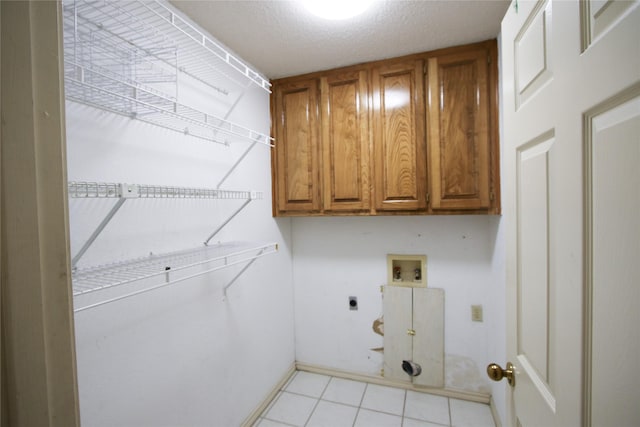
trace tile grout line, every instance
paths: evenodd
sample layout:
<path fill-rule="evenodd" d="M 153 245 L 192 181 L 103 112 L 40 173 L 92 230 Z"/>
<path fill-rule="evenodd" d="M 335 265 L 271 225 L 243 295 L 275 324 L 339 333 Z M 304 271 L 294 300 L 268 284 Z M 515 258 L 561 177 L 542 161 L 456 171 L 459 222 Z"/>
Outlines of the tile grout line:
<path fill-rule="evenodd" d="M 274 399 L 270 402 L 262 413 L 261 413 L 259 418 L 266 418 L 267 415 L 270 411 L 275 405 L 282 395 L 284 391 L 283 389 L 280 389 Z"/>
<path fill-rule="evenodd" d="M 408 392 L 406 389 L 404 392 L 404 396 L 402 412 L 401 421 L 401 427 L 404 427 L 405 414 L 406 410 L 407 396 Z"/>
<path fill-rule="evenodd" d="M 329 376 L 329 380 L 322 391 L 318 399 L 321 400 L 324 395 L 326 392 L 331 382 L 335 377 L 331 376 Z"/>
<path fill-rule="evenodd" d="M 365 387 L 362 394 L 359 404 L 357 408 L 356 415 L 354 419 L 352 427 L 355 427 L 355 425 L 359 416 L 363 401 L 367 391 L 369 385 L 370 384 L 365 382 Z"/>
<path fill-rule="evenodd" d="M 323 391 L 320 400 L 324 402 L 331 403 L 335 404 L 352 408 L 358 408 L 360 404 L 345 403 L 344 401 L 337 400 L 333 400 L 325 398 L 324 395 L 329 387 L 330 384 L 333 379 L 340 379 L 335 377 L 331 377 L 331 379 Z M 359 382 L 366 385 L 368 383 Z M 362 396 L 360 400 L 362 401 Z"/>
<path fill-rule="evenodd" d="M 269 421 L 286 426 L 293 427 L 299 427 L 293 424 L 290 424 L 286 422 L 281 421 L 268 418 L 265 417 L 261 419 Z"/>
<path fill-rule="evenodd" d="M 316 402 L 306 421 L 303 425 L 303 426 L 307 426 L 310 420 L 318 406 L 322 397 L 326 391 L 327 388 L 333 377 L 329 376 L 329 381 L 327 381 L 327 383 L 324 387 L 320 395 L 316 400 Z"/>
<path fill-rule="evenodd" d="M 279 399 L 287 385 L 291 382 L 292 378 L 297 375 L 297 370 L 278 390 L 276 395 L 268 404 L 265 409 L 261 412 L 256 421 L 252 427 L 258 426 L 263 423 L 261 421 L 265 419 L 276 422 L 266 417 L 269 412 L 273 407 Z"/>
<path fill-rule="evenodd" d="M 281 391 L 284 391 L 294 380 L 297 376 L 299 372 L 299 371 L 296 370 L 294 373 L 287 381 L 281 388 Z"/>
<path fill-rule="evenodd" d="M 369 411 L 392 416 L 397 417 L 403 417 L 404 409 L 404 407 L 402 411 L 402 414 L 398 414 L 394 412 L 386 411 L 377 409 L 369 408 L 362 408 Z M 400 390 L 405 392 L 404 396 L 406 400 L 406 391 L 408 390 L 399 389 L 395 387 L 385 386 L 381 386 Z M 371 385 L 377 386 L 377 384 L 373 384 Z M 371 384 L 367 383 L 367 388 L 369 384 L 370 385 Z"/>
<path fill-rule="evenodd" d="M 313 399 L 319 400 L 320 398 L 313 396 L 311 396 L 307 394 L 303 394 L 299 392 L 295 392 L 286 390 L 282 390 L 282 393 L 285 393 L 297 396 L 304 397 L 308 398 Z M 334 403 L 338 403 L 340 402 L 336 402 Z M 1 1 L 3 0 L 0 0 Z"/>
<path fill-rule="evenodd" d="M 285 393 L 305 397 L 310 397 L 308 396 L 297 393 L 290 392 L 286 390 L 288 386 L 292 383 L 297 376 L 299 371 L 296 371 L 289 379 L 285 384 L 283 384 L 275 398 L 273 399 L 265 409 L 259 418 L 274 422 L 288 426 L 293 427 L 299 427 L 294 424 L 270 418 L 267 416 L 270 411 L 276 404 L 283 395 Z"/>
<path fill-rule="evenodd" d="M 307 426 L 307 424 L 308 424 L 320 401 L 320 400 L 321 399 L 317 398 L 314 406 L 312 410 L 309 414 L 303 426 Z"/>

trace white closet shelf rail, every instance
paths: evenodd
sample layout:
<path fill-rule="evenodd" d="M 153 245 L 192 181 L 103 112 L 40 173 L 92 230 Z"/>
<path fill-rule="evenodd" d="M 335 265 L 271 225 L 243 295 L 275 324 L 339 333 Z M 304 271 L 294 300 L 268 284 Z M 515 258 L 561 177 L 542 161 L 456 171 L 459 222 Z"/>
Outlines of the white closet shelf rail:
<path fill-rule="evenodd" d="M 87 68 L 77 63 L 65 60 L 65 94 L 67 99 L 109 111 L 209 141 L 228 144 L 218 138 L 220 133 L 233 137 L 272 146 L 273 137 L 234 123 L 223 118 L 212 115 L 181 104 L 153 89 L 137 83 L 117 77 L 106 70 L 99 70 Z"/>
<path fill-rule="evenodd" d="M 71 264 L 74 270 L 80 260 L 128 199 L 153 198 L 180 198 L 203 199 L 229 199 L 244 200 L 241 206 L 232 213 L 206 240 L 204 244 L 207 245 L 218 232 L 253 200 L 263 199 L 263 193 L 254 191 L 243 191 L 212 189 L 145 185 L 120 183 L 84 182 L 68 182 L 68 194 L 70 198 L 84 199 L 101 198 L 111 198 L 117 200 L 80 249 L 73 257 Z"/>
<path fill-rule="evenodd" d="M 276 252 L 279 248 L 277 243 L 256 244 L 256 243 L 232 242 L 211 246 L 207 246 L 158 255 L 151 255 L 147 257 L 76 270 L 73 274 L 73 291 L 76 307 L 73 311 L 77 312 L 133 296 L 183 281 L 235 265 L 246 264 L 241 273 L 257 258 Z M 139 287 L 113 295 L 112 293 L 104 297 L 83 304 L 78 300 L 85 296 L 120 287 L 125 288 L 124 286 L 135 282 L 141 282 Z M 237 275 L 231 282 L 224 287 L 225 291 L 237 278 Z"/>
<path fill-rule="evenodd" d="M 168 6 L 159 0 L 149 1 L 110 1 L 106 0 L 78 1 L 65 1 L 65 14 L 76 22 L 80 20 L 93 23 L 92 30 L 108 32 L 136 46 L 139 50 L 150 52 L 159 47 L 174 46 L 178 47 L 179 65 L 180 70 L 204 82 L 215 82 L 221 74 L 233 79 L 232 73 L 259 86 L 264 90 L 270 92 L 270 85 L 269 81 L 232 54 L 213 39 L 177 14 Z"/>
<path fill-rule="evenodd" d="M 203 188 L 196 188 L 119 183 L 89 182 L 77 182 L 73 181 L 68 183 L 68 193 L 71 198 L 184 198 L 207 199 L 233 199 L 254 200 L 263 198 L 263 192 L 249 191 L 226 190 Z"/>

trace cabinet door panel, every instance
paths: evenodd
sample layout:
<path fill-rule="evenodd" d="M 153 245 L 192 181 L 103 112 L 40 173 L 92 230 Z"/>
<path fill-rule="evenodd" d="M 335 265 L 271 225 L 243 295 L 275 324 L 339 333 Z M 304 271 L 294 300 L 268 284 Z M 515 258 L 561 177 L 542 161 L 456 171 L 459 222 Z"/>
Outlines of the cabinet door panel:
<path fill-rule="evenodd" d="M 409 381 L 410 377 L 402 370 L 402 360 L 412 360 L 412 336 L 406 332 L 412 328 L 412 288 L 395 286 L 384 286 L 384 301 L 383 305 L 384 321 L 384 377 L 404 381 Z"/>
<path fill-rule="evenodd" d="M 432 194 L 431 208 L 435 210 L 442 209 L 469 210 L 490 208 L 490 169 L 489 110 L 488 71 L 489 67 L 487 50 L 483 50 L 449 55 L 429 59 L 428 71 L 429 91 L 429 137 L 430 179 Z"/>
<path fill-rule="evenodd" d="M 377 67 L 373 72 L 373 110 L 375 167 L 375 206 L 377 210 L 424 210 L 426 206 L 426 155 L 424 135 L 424 98 L 422 78 L 423 69 L 422 60 Z"/>
<path fill-rule="evenodd" d="M 413 383 L 424 386 L 437 387 L 444 387 L 444 290 L 435 288 L 413 288 L 413 328 L 415 332 L 413 339 L 413 360 L 422 366 L 422 374 L 413 378 Z"/>
<path fill-rule="evenodd" d="M 321 78 L 322 114 L 322 147 L 323 159 L 324 211 L 348 211 L 369 210 L 369 147 L 367 109 L 367 89 L 366 70 L 334 74 Z"/>
<path fill-rule="evenodd" d="M 277 213 L 314 212 L 320 210 L 320 191 L 317 108 L 317 82 L 312 80 L 283 85 L 278 87 L 275 96 L 275 130 L 278 147 L 275 153 Z"/>

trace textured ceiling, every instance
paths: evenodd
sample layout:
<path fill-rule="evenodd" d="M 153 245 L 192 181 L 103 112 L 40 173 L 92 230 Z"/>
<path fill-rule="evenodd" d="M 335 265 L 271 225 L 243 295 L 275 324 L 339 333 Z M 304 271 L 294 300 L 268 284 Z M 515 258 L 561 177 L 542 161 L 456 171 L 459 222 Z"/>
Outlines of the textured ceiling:
<path fill-rule="evenodd" d="M 509 0 L 428 0 L 418 1 L 398 0 L 378 1 L 360 16 L 342 21 L 330 21 L 312 16 L 298 1 L 234 1 L 172 0 L 173 4 L 230 49 L 271 79 L 397 56 L 490 39 L 498 35 L 502 18 L 509 4 Z"/>

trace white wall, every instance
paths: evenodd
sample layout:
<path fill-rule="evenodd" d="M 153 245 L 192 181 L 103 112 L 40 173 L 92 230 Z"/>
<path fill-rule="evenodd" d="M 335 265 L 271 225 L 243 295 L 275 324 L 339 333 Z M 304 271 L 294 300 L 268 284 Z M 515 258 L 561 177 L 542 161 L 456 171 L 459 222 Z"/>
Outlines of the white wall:
<path fill-rule="evenodd" d="M 427 256 L 427 286 L 445 289 L 445 319 L 446 387 L 490 393 L 485 368 L 495 353 L 491 335 L 493 327 L 501 320 L 504 279 L 501 275 L 501 264 L 504 250 L 500 230 L 500 216 L 475 216 L 446 216 L 297 218 L 293 220 L 293 242 L 296 334 L 296 358 L 298 362 L 369 375 L 380 375 L 383 355 L 370 349 L 383 346 L 383 338 L 372 331 L 372 322 L 382 314 L 382 300 L 379 286 L 386 283 L 386 254 L 423 254 Z M 484 323 L 472 322 L 470 306 L 481 303 L 484 308 Z M 348 296 L 358 296 L 359 311 L 349 311 Z"/>
<path fill-rule="evenodd" d="M 222 188 L 264 191 L 264 199 L 251 202 L 214 240 L 250 240 L 279 243 L 279 252 L 257 260 L 223 296 L 222 288 L 240 268 L 231 268 L 137 296 L 78 313 L 75 320 L 82 425 L 93 426 L 184 426 L 239 425 L 264 398 L 294 363 L 293 296 L 289 222 L 271 219 L 270 158 L 269 147 L 256 146 Z M 185 135 L 73 103 L 67 103 L 68 180 L 119 182 L 213 188 L 247 144 L 243 143 L 229 147 L 204 142 Z M 80 262 L 81 266 L 182 249 L 197 247 L 242 201 L 222 200 L 149 199 L 128 201 Z M 73 255 L 115 200 L 75 200 L 70 201 L 71 242 Z M 269 133 L 268 93 L 253 85 L 229 119 L 264 133 Z M 206 99 L 193 100 L 206 106 Z"/>

